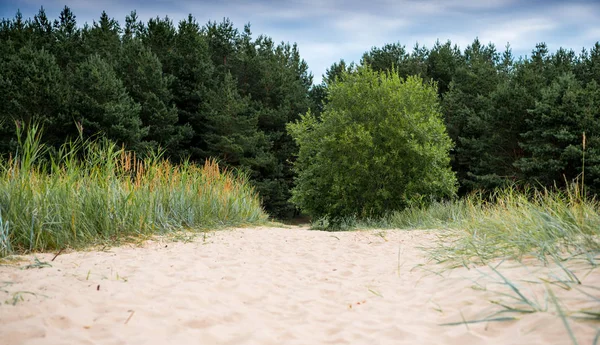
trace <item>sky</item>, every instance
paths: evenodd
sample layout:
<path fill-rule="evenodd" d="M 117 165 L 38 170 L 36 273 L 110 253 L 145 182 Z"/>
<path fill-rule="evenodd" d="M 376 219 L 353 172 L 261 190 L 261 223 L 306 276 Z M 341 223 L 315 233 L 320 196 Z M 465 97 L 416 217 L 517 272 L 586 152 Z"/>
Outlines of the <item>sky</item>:
<path fill-rule="evenodd" d="M 530 55 L 536 44 L 544 41 L 552 52 L 560 47 L 572 49 L 579 53 L 583 47 L 590 48 L 600 39 L 600 0 L 561 1 L 551 0 L 377 0 L 353 0 L 349 1 L 329 0 L 261 0 L 251 1 L 183 0 L 177 1 L 155 0 L 100 0 L 96 1 L 72 0 L 11 0 L 0 0 L 0 18 L 13 18 L 19 8 L 25 18 L 33 17 L 40 7 L 44 7 L 49 18 L 55 19 L 66 4 L 76 15 L 78 24 L 91 23 L 99 18 L 103 10 L 124 25 L 125 16 L 135 9 L 140 19 L 144 21 L 152 17 L 167 16 L 175 22 L 186 18 L 191 13 L 201 25 L 211 20 L 220 21 L 227 16 L 241 31 L 246 23 L 250 23 L 254 38 L 263 33 L 278 42 L 297 43 L 301 54 L 314 76 L 314 83 L 318 84 L 326 70 L 331 64 L 340 60 L 359 62 L 362 54 L 374 47 L 381 47 L 388 43 L 399 43 L 411 50 L 416 42 L 429 48 L 439 39 L 442 43 L 449 39 L 463 49 L 477 37 L 484 43 L 493 43 L 501 52 L 509 42 L 516 57 Z"/>

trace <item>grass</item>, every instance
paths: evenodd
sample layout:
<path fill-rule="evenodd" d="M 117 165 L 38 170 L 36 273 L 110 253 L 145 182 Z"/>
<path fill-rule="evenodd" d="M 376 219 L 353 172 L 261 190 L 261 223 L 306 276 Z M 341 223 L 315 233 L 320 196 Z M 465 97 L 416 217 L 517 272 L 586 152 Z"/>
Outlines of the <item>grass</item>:
<path fill-rule="evenodd" d="M 512 188 L 500 189 L 490 197 L 474 194 L 458 200 L 434 203 L 426 207 L 409 208 L 378 219 L 361 219 L 350 217 L 332 222 L 326 218 L 315 221 L 312 226 L 317 229 L 338 230 L 371 229 L 439 229 L 437 243 L 432 243 L 427 249 L 428 253 L 434 260 L 448 268 L 464 266 L 470 269 L 481 265 L 489 267 L 506 291 L 493 291 L 499 300 L 490 300 L 499 310 L 482 319 L 468 320 L 464 318 L 443 325 L 452 326 L 494 322 L 511 322 L 533 313 L 548 313 L 560 318 L 573 345 L 579 343 L 570 321 L 580 319 L 595 322 L 600 321 L 599 297 L 583 289 L 599 288 L 583 284 L 570 267 L 578 261 L 584 261 L 589 267 L 588 275 L 597 269 L 600 258 L 600 204 L 596 199 L 587 197 L 581 184 L 575 181 L 565 190 L 528 190 L 522 191 Z M 546 298 L 543 304 L 525 294 L 518 283 L 507 278 L 498 266 L 490 264 L 501 259 L 513 259 L 525 266 L 531 264 L 531 260 L 551 267 L 558 272 L 547 277 L 534 279 L 534 284 L 543 284 Z M 561 297 L 573 296 L 588 301 L 587 309 L 566 311 L 561 305 L 561 301 L 550 287 L 557 287 L 566 291 Z M 600 330 L 598 330 L 594 343 L 600 342 Z"/>
<path fill-rule="evenodd" d="M 489 202 L 476 194 L 452 203 L 436 204 L 428 208 L 408 210 L 394 214 L 388 220 L 391 226 L 404 227 L 415 226 L 445 228 L 444 235 L 440 235 L 440 240 L 430 251 L 430 255 L 440 263 L 468 267 L 470 263 L 487 265 L 500 279 L 509 292 L 497 292 L 505 301 L 489 301 L 501 307 L 500 311 L 482 319 L 452 323 L 448 325 L 479 322 L 492 322 L 518 320 L 521 315 L 540 312 L 550 313 L 560 318 L 572 343 L 578 344 L 577 337 L 570 324 L 570 319 L 583 318 L 598 322 L 597 308 L 566 313 L 550 285 L 557 286 L 567 291 L 569 296 L 575 294 L 581 296 L 581 289 L 586 287 L 568 266 L 576 260 L 582 259 L 590 265 L 590 270 L 597 268 L 600 251 L 600 204 L 594 199 L 584 197 L 581 186 L 574 182 L 567 191 L 534 191 L 521 193 L 512 188 L 501 190 Z M 526 265 L 531 258 L 556 268 L 560 273 L 548 278 L 538 279 L 545 286 L 546 300 L 551 301 L 552 310 L 527 296 L 519 289 L 518 284 L 510 280 L 496 268 L 490 265 L 491 261 L 500 258 L 516 259 Z M 592 305 L 597 305 L 598 297 L 582 292 Z"/>
<path fill-rule="evenodd" d="M 142 159 L 106 140 L 74 140 L 51 153 L 40 141 L 40 130 L 33 125 L 24 133 L 18 132 L 20 147 L 14 156 L 0 159 L 0 257 L 12 254 L 83 247 L 170 232 L 178 230 L 265 223 L 267 216 L 260 204 L 258 196 L 242 174 L 221 170 L 215 161 L 209 160 L 202 166 L 187 162 L 176 166 L 156 153 Z"/>
<path fill-rule="evenodd" d="M 36 257 L 34 257 L 34 262 L 21 268 L 22 269 L 30 269 L 37 268 L 39 269 L 47 267 L 52 267 L 52 265 L 47 262 L 43 262 L 41 261 Z"/>
<path fill-rule="evenodd" d="M 600 205 L 595 199 L 584 199 L 577 184 L 573 184 L 568 191 L 536 191 L 521 193 L 512 188 L 499 191 L 493 198 L 494 202 L 489 202 L 477 196 L 472 196 L 456 203 L 445 207 L 453 215 L 442 227 L 450 229 L 449 235 L 432 254 L 440 261 L 450 260 L 486 264 L 493 259 L 506 257 L 519 260 L 531 255 L 544 262 L 555 262 L 559 264 L 569 258 L 582 257 L 595 267 L 598 263 L 596 258 L 600 251 Z M 439 221 L 438 215 L 444 212 L 437 211 L 428 222 Z M 397 213 L 396 217 L 403 219 Z"/>
<path fill-rule="evenodd" d="M 490 289 L 484 284 L 478 283 L 478 287 L 473 290 L 489 291 L 497 298 L 488 301 L 496 306 L 496 310 L 487 316 L 468 320 L 463 317 L 460 321 L 444 323 L 440 326 L 456 326 L 465 324 L 518 321 L 530 314 L 543 313 L 559 318 L 572 344 L 580 344 L 575 331 L 572 326 L 572 321 L 580 321 L 596 323 L 600 321 L 599 298 L 591 293 L 600 291 L 597 286 L 582 283 L 583 278 L 574 277 L 573 271 L 568 275 L 554 274 L 553 269 L 561 272 L 562 268 L 555 266 L 546 267 L 536 273 L 532 273 L 524 263 L 510 268 L 524 267 L 529 273 L 525 276 L 521 273 L 510 272 L 515 279 L 510 279 L 500 271 L 506 269 L 500 265 L 507 261 L 503 260 L 495 266 L 488 265 L 489 273 L 476 269 L 487 281 L 491 280 L 491 285 L 499 285 L 501 289 Z M 561 292 L 560 299 L 555 291 Z M 541 291 L 544 296 L 539 296 Z M 524 278 L 516 278 L 520 276 Z"/>
<path fill-rule="evenodd" d="M 311 226 L 316 229 L 350 230 L 362 228 L 379 229 L 446 229 L 440 234 L 441 240 L 439 245 L 431 250 L 431 254 L 440 262 L 448 261 L 461 264 L 475 262 L 486 265 L 490 260 L 498 258 L 511 258 L 519 260 L 532 255 L 545 262 L 549 260 L 559 262 L 575 256 L 583 257 L 595 267 L 598 263 L 596 258 L 600 251 L 600 204 L 597 200 L 584 198 L 580 186 L 574 182 L 567 191 L 530 191 L 520 192 L 513 188 L 508 188 L 497 191 L 491 198 L 485 198 L 476 193 L 459 200 L 434 203 L 427 207 L 405 209 L 377 219 L 360 219 L 349 217 L 338 221 L 334 224 L 325 219 L 316 220 Z"/>

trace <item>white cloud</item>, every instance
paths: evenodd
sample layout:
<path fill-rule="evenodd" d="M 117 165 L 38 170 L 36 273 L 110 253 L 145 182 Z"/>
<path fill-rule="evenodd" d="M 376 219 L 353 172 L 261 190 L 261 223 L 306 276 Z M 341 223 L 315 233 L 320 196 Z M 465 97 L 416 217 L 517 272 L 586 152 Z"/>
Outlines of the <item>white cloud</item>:
<path fill-rule="evenodd" d="M 416 41 L 430 48 L 438 38 L 442 43 L 449 39 L 463 49 L 478 36 L 483 43 L 493 42 L 500 51 L 509 41 L 516 55 L 527 54 L 538 42 L 545 41 L 552 50 L 562 46 L 572 48 L 577 51 L 584 46 L 589 47 L 600 38 L 600 26 L 596 25 L 600 14 L 600 3 L 585 0 L 569 1 L 548 0 L 534 3 L 515 0 L 381 0 L 360 1 L 324 0 L 231 0 L 224 2 L 213 0 L 196 1 L 184 0 L 179 2 L 130 0 L 100 0 L 95 2 L 84 0 L 17 0 L 10 9 L 6 5 L 0 6 L 4 15 L 13 16 L 18 7 L 38 8 L 43 3 L 50 18 L 56 18 L 65 3 L 72 8 L 80 24 L 97 19 L 103 9 L 123 24 L 125 16 L 133 9 L 137 9 L 139 18 L 145 21 L 152 17 L 168 15 L 175 23 L 192 13 L 202 26 L 209 20 L 221 21 L 226 16 L 239 28 L 250 21 L 254 35 L 264 34 L 273 38 L 275 42 L 297 42 L 302 56 L 308 63 L 315 77 L 315 82 L 320 82 L 321 76 L 330 65 L 342 58 L 349 62 L 360 60 L 363 53 L 373 47 L 396 42 L 403 44 L 410 50 Z M 33 17 L 34 13 L 23 13 L 27 17 Z"/>
<path fill-rule="evenodd" d="M 502 46 L 509 42 L 514 50 L 530 49 L 534 48 L 535 44 L 541 40 L 547 32 L 559 28 L 556 22 L 543 18 L 530 18 L 528 19 L 517 19 L 493 25 L 492 23 L 491 28 L 486 28 L 478 33 L 480 40 L 484 42 L 490 42 Z"/>
<path fill-rule="evenodd" d="M 583 38 L 586 40 L 591 40 L 595 42 L 598 41 L 600 41 L 600 26 L 596 27 L 594 27 L 586 30 L 584 34 L 583 33 Z"/>
<path fill-rule="evenodd" d="M 336 30 L 340 30 L 344 33 L 355 34 L 360 34 L 364 32 L 369 34 L 379 32 L 385 34 L 407 27 L 410 23 L 409 19 L 399 18 L 388 18 L 372 14 L 358 13 L 347 13 L 333 20 L 333 26 Z"/>

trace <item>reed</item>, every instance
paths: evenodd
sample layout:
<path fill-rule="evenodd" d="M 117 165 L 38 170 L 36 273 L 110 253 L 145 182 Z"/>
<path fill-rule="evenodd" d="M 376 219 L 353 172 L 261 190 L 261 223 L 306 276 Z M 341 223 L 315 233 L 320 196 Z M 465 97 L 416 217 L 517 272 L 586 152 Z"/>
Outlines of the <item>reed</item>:
<path fill-rule="evenodd" d="M 161 157 L 160 151 L 142 158 L 104 139 L 70 141 L 52 153 L 41 142 L 40 129 L 34 125 L 25 130 L 18 129 L 19 148 L 15 155 L 0 159 L 0 256 L 11 254 L 86 246 L 107 241 L 114 241 L 177 230 L 263 223 L 268 219 L 260 204 L 258 196 L 243 173 L 223 170 L 214 160 L 207 160 L 203 166 L 188 162 L 176 165 Z"/>

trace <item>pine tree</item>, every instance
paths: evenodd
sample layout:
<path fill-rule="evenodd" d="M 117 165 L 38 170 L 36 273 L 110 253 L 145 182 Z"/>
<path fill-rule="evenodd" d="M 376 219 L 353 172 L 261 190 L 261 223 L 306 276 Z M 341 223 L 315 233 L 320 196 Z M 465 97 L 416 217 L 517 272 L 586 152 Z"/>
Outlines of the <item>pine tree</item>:
<path fill-rule="evenodd" d="M 255 172 L 251 177 L 255 178 L 259 176 L 258 172 L 264 165 L 265 160 L 270 161 L 267 151 L 269 147 L 264 133 L 258 130 L 258 115 L 251 107 L 250 97 L 241 97 L 237 90 L 237 83 L 229 72 L 218 87 L 207 94 L 207 100 L 205 118 L 206 132 L 204 136 L 205 146 L 204 156 L 218 158 L 228 166 L 248 168 L 250 172 Z"/>
<path fill-rule="evenodd" d="M 103 11 L 98 22 L 94 21 L 90 30 L 84 30 L 83 38 L 84 42 L 84 47 L 88 53 L 92 54 L 92 53 L 100 55 L 105 60 L 115 65 L 115 57 L 118 56 L 121 44 L 120 35 L 122 31 L 118 22 L 114 19 L 108 17 L 107 13 Z"/>
<path fill-rule="evenodd" d="M 14 137 L 14 129 L 15 121 L 25 124 L 36 122 L 45 128 L 45 140 L 56 144 L 63 141 L 63 133 L 62 128 L 65 120 L 64 115 L 64 99 L 65 91 L 63 87 L 63 77 L 54 57 L 46 49 L 36 50 L 31 43 L 19 49 L 18 53 L 5 57 L 5 61 L 0 61 L 0 116 L 0 120 L 4 125 L 3 141 L 6 149 L 7 141 Z"/>
<path fill-rule="evenodd" d="M 292 161 L 297 148 L 285 129 L 287 123 L 294 120 L 312 105 L 308 93 L 312 80 L 305 62 L 301 59 L 296 45 L 285 44 L 275 45 L 272 39 L 260 35 L 256 40 L 252 40 L 249 25 L 245 26 L 243 32 L 239 32 L 228 19 L 220 23 L 209 23 L 204 29 L 212 61 L 215 67 L 213 79 L 227 78 L 229 72 L 237 82 L 237 88 L 240 96 L 249 100 L 249 105 L 258 120 L 258 131 L 265 134 L 266 142 L 259 146 L 268 148 L 268 152 L 259 159 L 254 158 L 253 182 L 262 196 L 265 207 L 270 214 L 280 217 L 293 214 L 295 207 L 288 202 L 293 181 Z M 206 135 L 210 135 L 212 129 L 207 128 Z M 212 91 L 215 86 L 209 86 Z"/>
<path fill-rule="evenodd" d="M 600 84 L 600 42 L 597 42 L 592 49 L 588 52 L 587 50 L 583 49 L 579 57 L 577 62 L 573 68 L 574 73 L 575 73 L 578 80 L 586 84 L 593 80 Z"/>
<path fill-rule="evenodd" d="M 83 49 L 82 31 L 77 27 L 76 16 L 66 5 L 61 12 L 58 20 L 55 20 L 53 24 L 55 41 L 53 45 L 52 52 L 61 68 L 61 70 L 66 71 L 68 66 L 71 71 L 76 64 L 83 62 L 87 58 L 88 54 Z"/>
<path fill-rule="evenodd" d="M 450 84 L 457 72 L 457 69 L 462 67 L 463 61 L 460 51 L 456 45 L 453 48 L 451 41 L 448 41 L 442 45 L 438 40 L 432 48 L 428 53 L 426 62 L 427 64 L 427 76 L 438 83 L 438 94 L 443 95 L 449 90 Z M 478 44 L 478 40 L 476 40 L 474 44 Z"/>
<path fill-rule="evenodd" d="M 384 45 L 382 48 L 373 47 L 370 52 L 363 54 L 361 61 L 361 65 L 368 65 L 375 71 L 390 71 L 393 67 L 400 77 L 405 78 L 410 75 L 414 75 L 414 71 L 412 71 L 409 63 L 410 59 L 410 56 L 407 52 L 404 46 L 398 43 Z"/>
<path fill-rule="evenodd" d="M 565 181 L 570 181 L 578 177 L 581 172 L 582 164 L 582 135 L 585 131 L 588 142 L 588 149 L 586 153 L 586 164 L 590 165 L 589 170 L 586 166 L 586 174 L 590 171 L 590 177 L 597 191 L 599 186 L 598 173 L 600 133 L 600 91 L 596 82 L 592 81 L 585 87 L 581 86 L 572 73 L 566 73 L 559 77 L 541 92 L 541 99 L 531 111 L 531 117 L 528 121 L 529 130 L 523 134 L 523 140 L 522 147 L 529 155 L 521 159 L 517 164 L 522 170 L 527 181 L 548 187 L 564 185 Z"/>
<path fill-rule="evenodd" d="M 163 74 L 162 66 L 156 55 L 152 52 L 136 37 L 125 40 L 118 61 L 118 74 L 133 101 L 140 104 L 140 117 L 143 128 L 147 129 L 147 135 L 142 138 L 145 147 L 154 148 L 161 147 L 167 149 L 167 154 L 174 157 L 179 153 L 179 145 L 182 140 L 189 139 L 190 127 L 176 127 L 178 120 L 177 108 L 172 103 L 172 96 L 170 88 L 174 77 Z"/>
<path fill-rule="evenodd" d="M 485 175 L 487 169 L 481 158 L 486 152 L 490 153 L 489 133 L 493 130 L 489 125 L 491 121 L 490 116 L 493 106 L 489 95 L 496 89 L 499 79 L 496 65 L 499 59 L 498 55 L 493 45 L 483 46 L 477 38 L 464 52 L 464 63 L 456 71 L 448 92 L 444 94 L 442 103 L 448 132 L 456 146 L 452 154 L 452 159 L 453 168 L 456 173 L 463 193 L 470 190 L 481 188 L 477 181 L 477 175 Z"/>
<path fill-rule="evenodd" d="M 143 36 L 144 28 L 144 24 L 138 20 L 137 12 L 134 10 L 128 15 L 127 15 L 125 20 L 126 22 L 125 27 L 123 33 L 123 40 L 126 41 L 135 38 L 141 39 Z"/>
<path fill-rule="evenodd" d="M 85 61 L 77 66 L 75 72 L 71 77 L 72 96 L 70 100 L 70 107 L 72 119 L 81 123 L 85 134 L 89 136 L 97 134 L 102 134 L 111 139 L 124 144 L 130 149 L 136 149 L 143 137 L 147 135 L 148 130 L 142 127 L 142 122 L 140 118 L 140 105 L 132 100 L 123 84 L 110 64 L 97 55 L 92 55 Z"/>
<path fill-rule="evenodd" d="M 348 64 L 341 58 L 339 62 L 335 62 L 327 69 L 325 74 L 323 77 L 323 82 L 326 86 L 331 84 L 341 79 L 347 73 L 353 73 L 356 69 L 356 65 L 352 62 Z"/>
<path fill-rule="evenodd" d="M 34 16 L 34 20 L 32 24 L 33 36 L 33 40 L 38 48 L 43 48 L 51 52 L 52 47 L 54 43 L 54 29 L 50 21 L 47 16 L 43 7 L 41 7 L 38 13 Z"/>
<path fill-rule="evenodd" d="M 173 61 L 172 57 L 174 48 L 174 44 L 176 33 L 176 29 L 174 26 L 172 21 L 167 17 L 163 19 L 157 17 L 149 19 L 149 20 L 145 26 L 140 29 L 141 37 L 145 46 L 149 47 L 151 51 L 157 55 L 163 67 L 164 73 L 172 74 Z"/>
<path fill-rule="evenodd" d="M 204 120 L 205 105 L 207 100 L 206 93 L 214 81 L 211 79 L 213 67 L 210 63 L 207 44 L 201 32 L 201 27 L 190 14 L 187 19 L 179 22 L 177 33 L 173 39 L 173 52 L 169 57 L 165 56 L 170 72 L 174 77 L 172 87 L 173 103 L 178 111 L 179 124 L 182 130 L 186 128 L 185 137 L 191 137 L 189 144 L 189 151 L 181 153 L 191 155 L 192 159 L 201 160 L 208 158 L 201 153 L 205 150 L 203 136 L 206 131 Z M 164 32 L 171 32 L 163 28 Z"/>

